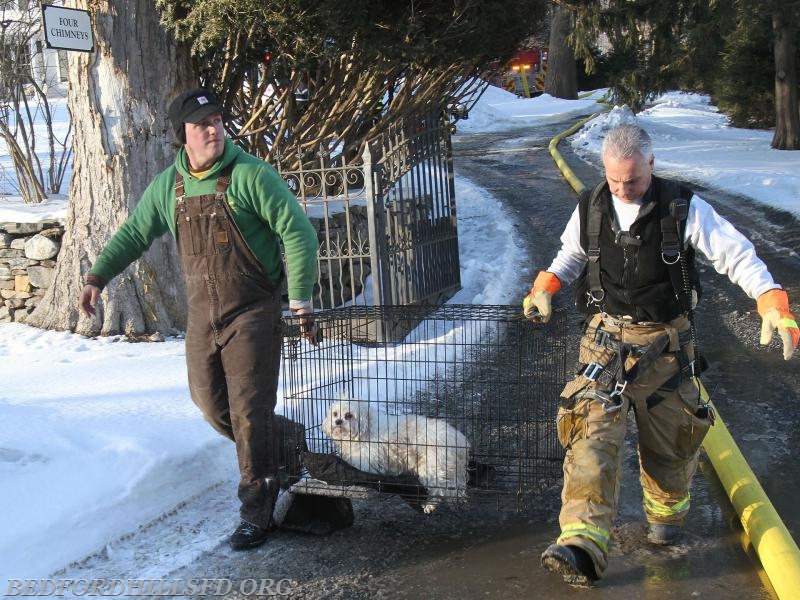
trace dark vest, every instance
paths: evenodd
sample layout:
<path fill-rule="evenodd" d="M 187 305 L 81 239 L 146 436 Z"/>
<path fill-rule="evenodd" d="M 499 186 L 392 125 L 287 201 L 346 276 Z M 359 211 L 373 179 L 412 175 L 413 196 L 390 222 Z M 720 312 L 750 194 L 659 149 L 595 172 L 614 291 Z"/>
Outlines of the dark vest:
<path fill-rule="evenodd" d="M 669 267 L 662 257 L 662 220 L 670 215 L 670 203 L 678 196 L 689 199 L 692 191 L 654 176 L 636 220 L 628 232 L 621 232 L 615 218 L 608 184 L 604 181 L 582 197 L 579 203 L 581 245 L 588 255 L 589 241 L 587 233 L 587 221 L 590 209 L 600 211 L 602 218 L 599 239 L 599 268 L 603 297 L 599 302 L 591 302 L 588 293 L 590 287 L 586 267 L 577 282 L 576 303 L 578 310 L 586 314 L 602 312 L 618 316 L 629 315 L 637 321 L 666 322 L 684 313 L 686 293 L 684 289 L 676 289 Z M 694 263 L 694 251 L 690 246 L 684 249 L 690 284 L 700 295 L 700 287 Z M 680 222 L 680 237 L 682 241 L 686 222 Z M 679 295 L 684 295 L 684 308 L 682 308 Z"/>

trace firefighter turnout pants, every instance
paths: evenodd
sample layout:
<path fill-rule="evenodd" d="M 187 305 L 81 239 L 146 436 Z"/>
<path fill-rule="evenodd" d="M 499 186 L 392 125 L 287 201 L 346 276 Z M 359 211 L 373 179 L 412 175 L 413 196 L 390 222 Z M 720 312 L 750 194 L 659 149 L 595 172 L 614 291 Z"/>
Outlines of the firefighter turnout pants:
<path fill-rule="evenodd" d="M 688 319 L 682 316 L 666 324 L 635 324 L 601 314 L 588 318 L 579 353 L 580 372 L 564 388 L 557 417 L 558 438 L 565 450 L 559 544 L 579 546 L 593 558 L 598 576 L 606 569 L 612 524 L 618 507 L 628 412 L 632 407 L 638 431 L 638 451 L 644 511 L 648 522 L 682 525 L 690 506 L 690 485 L 697 466 L 699 447 L 713 420 L 710 409 L 701 403 L 697 383 L 685 367 L 694 359 Z M 627 373 L 636 372 L 636 377 L 620 391 L 614 366 L 620 362 L 619 346 L 621 342 L 629 352 L 622 357 Z M 665 335 L 669 338 L 662 351 L 648 357 L 647 366 L 637 371 L 636 364 L 657 339 L 664 345 Z"/>

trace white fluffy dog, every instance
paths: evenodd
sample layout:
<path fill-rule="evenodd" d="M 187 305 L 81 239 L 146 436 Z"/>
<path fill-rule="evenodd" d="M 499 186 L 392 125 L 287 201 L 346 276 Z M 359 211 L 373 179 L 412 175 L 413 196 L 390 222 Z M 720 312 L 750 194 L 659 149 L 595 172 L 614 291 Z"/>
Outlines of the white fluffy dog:
<path fill-rule="evenodd" d="M 464 497 L 466 490 L 469 443 L 463 434 L 443 420 L 408 414 L 392 415 L 380 409 L 377 404 L 363 401 L 343 399 L 332 404 L 322 425 L 323 431 L 334 443 L 343 459 L 359 470 L 375 474 L 394 475 L 409 473 L 416 475 L 428 492 L 428 498 L 422 509 L 427 514 L 434 512 L 442 497 Z"/>

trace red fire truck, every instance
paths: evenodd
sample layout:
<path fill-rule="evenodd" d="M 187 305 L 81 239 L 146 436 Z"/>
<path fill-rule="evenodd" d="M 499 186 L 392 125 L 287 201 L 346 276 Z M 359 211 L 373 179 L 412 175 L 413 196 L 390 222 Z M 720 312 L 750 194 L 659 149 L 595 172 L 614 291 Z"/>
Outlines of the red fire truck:
<path fill-rule="evenodd" d="M 547 51 L 534 46 L 521 49 L 509 60 L 504 82 L 505 89 L 514 92 L 519 96 L 530 97 L 541 94 L 541 90 L 537 90 L 536 82 L 537 76 L 544 71 L 547 55 Z"/>

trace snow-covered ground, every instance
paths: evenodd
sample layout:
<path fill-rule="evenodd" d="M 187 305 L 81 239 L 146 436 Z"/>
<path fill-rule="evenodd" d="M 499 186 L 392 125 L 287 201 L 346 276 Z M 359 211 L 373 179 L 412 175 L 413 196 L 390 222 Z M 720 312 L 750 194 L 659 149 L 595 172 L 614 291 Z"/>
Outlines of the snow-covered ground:
<path fill-rule="evenodd" d="M 165 343 L 131 344 L 118 338 L 88 339 L 69 333 L 44 331 L 17 324 L 0 324 L 0 447 L 0 480 L 4 489 L 0 501 L 0 588 L 6 579 L 45 578 L 62 567 L 104 548 L 110 559 L 133 565 L 154 565 L 152 573 L 135 571 L 131 576 L 158 577 L 217 544 L 235 523 L 235 486 L 237 471 L 233 446 L 210 429 L 188 396 L 182 339 L 168 339 Z M 732 129 L 704 96 L 671 92 L 635 118 L 654 138 L 657 174 L 674 174 L 800 215 L 800 160 L 798 153 L 770 150 L 771 132 Z M 454 303 L 498 304 L 519 303 L 517 274 L 523 270 L 513 221 L 495 197 L 472 181 L 456 180 L 463 289 L 450 301 Z M 512 137 L 516 128 L 571 118 L 579 119 L 602 109 L 596 103 L 603 91 L 581 100 L 565 101 L 545 96 L 523 100 L 497 88 L 489 88 L 467 119 L 458 123 L 459 135 L 489 131 L 506 131 Z M 210 515 L 205 535 L 196 536 L 190 549 L 175 539 L 174 549 L 136 564 L 137 557 L 114 554 L 114 540 L 187 503 L 194 496 L 214 485 L 222 486 L 220 515 Z M 12 197 L 0 197 L 0 221 L 20 222 L 65 216 L 66 200 L 56 199 L 31 207 Z M 616 108 L 587 123 L 569 141 L 580 154 L 597 157 L 603 133 L 611 123 L 634 117 L 624 108 Z M 506 265 L 499 279 L 496 264 Z"/>

